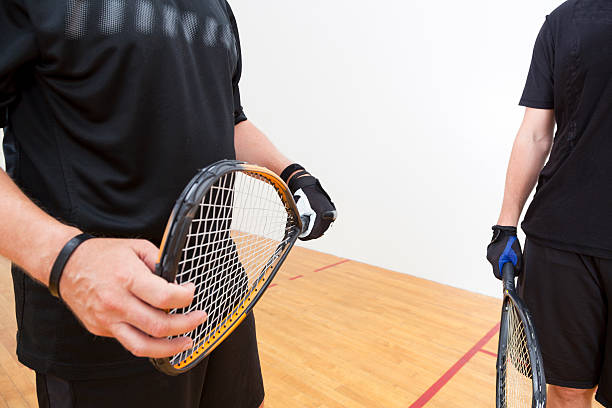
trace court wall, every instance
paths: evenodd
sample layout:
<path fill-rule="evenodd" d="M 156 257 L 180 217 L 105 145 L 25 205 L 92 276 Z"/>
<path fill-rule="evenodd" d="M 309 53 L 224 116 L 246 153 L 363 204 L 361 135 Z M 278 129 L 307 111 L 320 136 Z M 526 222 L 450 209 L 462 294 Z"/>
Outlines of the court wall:
<path fill-rule="evenodd" d="M 525 82 L 535 38 L 545 18 L 560 2 L 519 0 L 512 2 L 471 1 L 461 2 L 446 0 L 431 2 L 396 0 L 379 1 L 319 0 L 296 2 L 277 0 L 230 0 L 239 24 L 243 48 L 244 70 L 241 88 L 246 114 L 288 154 L 320 178 L 338 206 L 340 218 L 326 238 L 306 246 L 490 295 L 499 295 L 500 289 L 483 257 L 501 204 L 505 170 L 512 142 L 524 113 L 517 105 Z"/>
<path fill-rule="evenodd" d="M 559 2 L 519 0 L 510 3 L 485 1 L 459 2 L 448 0 L 429 2 L 394 0 L 381 1 L 317 0 L 299 3 L 279 0 L 230 0 L 240 26 L 244 69 L 241 91 L 246 114 L 285 152 L 319 177 L 337 205 L 341 217 L 325 238 L 304 246 L 485 294 L 499 295 L 499 288 L 483 255 L 501 204 L 504 176 L 512 141 L 524 112 L 517 105 L 528 70 L 534 40 L 545 17 Z"/>

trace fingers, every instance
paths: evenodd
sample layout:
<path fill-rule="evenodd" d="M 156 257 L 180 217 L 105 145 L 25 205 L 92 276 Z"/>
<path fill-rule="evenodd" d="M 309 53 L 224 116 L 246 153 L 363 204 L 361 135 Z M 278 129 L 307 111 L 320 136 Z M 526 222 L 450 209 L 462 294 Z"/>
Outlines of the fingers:
<path fill-rule="evenodd" d="M 125 305 L 126 311 L 126 322 L 147 334 L 159 338 L 184 334 L 196 329 L 199 325 L 206 321 L 206 313 L 202 311 L 196 311 L 186 314 L 168 314 L 163 311 L 154 308 L 134 298 Z"/>
<path fill-rule="evenodd" d="M 93 240 L 91 245 L 83 246 L 83 250 L 76 253 L 64 273 L 63 288 L 64 300 L 86 328 L 96 335 L 116 337 L 127 349 L 137 356 L 166 357 L 178 353 L 191 346 L 191 339 L 181 338 L 168 340 L 167 337 L 180 335 L 191 331 L 206 320 L 205 312 L 197 312 L 186 314 L 169 315 L 160 309 L 182 308 L 191 305 L 195 289 L 193 284 L 182 286 L 169 282 L 151 272 L 157 255 L 157 248 L 149 242 L 142 240 L 126 240 L 100 239 Z"/>
<path fill-rule="evenodd" d="M 322 219 L 328 221 L 332 222 L 336 220 L 337 218 L 337 211 L 335 210 L 331 210 L 323 212 L 322 217 Z"/>
<path fill-rule="evenodd" d="M 145 357 L 158 358 L 169 357 L 179 353 L 192 347 L 192 341 L 190 338 L 180 337 L 172 339 L 162 338 L 153 338 L 125 323 L 118 323 L 113 328 L 113 336 L 129 351 L 137 357 Z"/>
<path fill-rule="evenodd" d="M 161 309 L 169 309 L 186 307 L 192 302 L 195 286 L 191 283 L 179 286 L 179 285 L 168 283 L 165 279 L 149 273 L 144 273 L 136 276 L 132 282 L 131 290 L 133 294 L 151 305 Z M 133 249 L 150 271 L 155 271 L 155 266 L 159 251 L 157 247 L 150 242 L 145 240 L 131 240 L 131 245 Z"/>
<path fill-rule="evenodd" d="M 195 285 L 191 283 L 183 285 L 179 285 L 167 282 L 164 278 L 152 274 L 143 268 L 143 270 L 135 273 L 131 282 L 129 289 L 134 295 L 150 305 L 160 309 L 166 309 L 181 308 L 189 306 L 192 302 L 195 290 Z"/>
<path fill-rule="evenodd" d="M 315 178 L 310 176 L 305 176 L 302 178 L 310 180 L 301 182 L 301 188 L 299 188 L 293 193 L 296 200 L 296 204 L 301 216 L 306 215 L 310 216 L 310 224 L 300 236 L 300 239 L 305 241 L 320 238 L 337 218 L 337 212 L 329 196 Z M 300 178 L 295 183 L 300 184 Z"/>
<path fill-rule="evenodd" d="M 133 250 L 151 271 L 154 272 L 159 252 L 159 249 L 149 241 L 145 240 L 130 240 L 130 244 Z"/>

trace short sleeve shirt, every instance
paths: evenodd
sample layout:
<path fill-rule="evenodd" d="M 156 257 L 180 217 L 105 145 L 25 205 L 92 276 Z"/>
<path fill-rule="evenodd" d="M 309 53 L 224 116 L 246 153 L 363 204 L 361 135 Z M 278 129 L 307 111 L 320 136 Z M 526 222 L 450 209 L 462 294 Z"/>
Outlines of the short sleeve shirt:
<path fill-rule="evenodd" d="M 234 125 L 246 119 L 240 101 L 241 51 L 234 15 L 225 0 L 2 0 L 0 6 L 0 122 L 5 128 L 4 148 L 8 171 L 16 182 L 33 200 L 54 217 L 98 236 L 145 238 L 158 245 L 174 201 L 190 178 L 201 168 L 218 160 L 234 158 Z M 64 305 L 15 266 L 14 272 L 18 325 L 18 355 L 21 361 L 32 368 L 69 378 L 101 377 L 131 371 L 150 363 L 133 357 L 114 340 L 96 337 L 87 332 Z"/>
<path fill-rule="evenodd" d="M 527 212 L 522 226 L 528 237 L 550 246 L 595 256 L 612 257 L 612 236 L 609 232 L 612 227 L 612 137 L 612 3 L 604 0 L 571 0 L 564 3 L 546 18 L 535 43 L 531 65 L 520 104 L 527 107 L 542 109 L 554 109 L 557 129 L 550 157 L 540 175 L 535 196 Z"/>

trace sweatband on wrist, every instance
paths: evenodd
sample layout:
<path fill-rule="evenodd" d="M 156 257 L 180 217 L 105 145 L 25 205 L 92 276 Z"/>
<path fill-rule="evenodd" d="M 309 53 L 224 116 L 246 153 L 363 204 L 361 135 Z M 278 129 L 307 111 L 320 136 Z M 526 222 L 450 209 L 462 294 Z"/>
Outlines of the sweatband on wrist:
<path fill-rule="evenodd" d="M 76 249 L 84 242 L 95 237 L 87 233 L 83 233 L 78 235 L 67 242 L 58 255 L 52 267 L 49 279 L 49 290 L 53 296 L 60 298 L 59 283 L 66 265 L 68 261 Z"/>

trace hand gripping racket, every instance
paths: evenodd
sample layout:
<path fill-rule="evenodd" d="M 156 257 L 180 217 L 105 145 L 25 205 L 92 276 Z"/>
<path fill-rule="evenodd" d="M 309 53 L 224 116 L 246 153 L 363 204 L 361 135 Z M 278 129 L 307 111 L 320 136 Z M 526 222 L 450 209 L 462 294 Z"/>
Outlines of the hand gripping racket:
<path fill-rule="evenodd" d="M 529 312 L 524 303 L 517 294 L 515 288 L 515 272 L 512 263 L 506 263 L 502 270 L 504 297 L 499 338 L 497 365 L 497 379 L 496 408 L 542 408 L 546 406 L 546 382 L 542 358 L 533 323 Z"/>
<path fill-rule="evenodd" d="M 283 181 L 269 170 L 242 162 L 225 160 L 218 162 L 200 171 L 186 187 L 175 204 L 163 237 L 156 273 L 169 281 L 181 284 L 192 282 L 196 287 L 193 303 L 185 308 L 169 310 L 168 313 L 177 314 L 201 310 L 207 312 L 208 320 L 194 330 L 183 335 L 191 337 L 194 343 L 192 348 L 168 358 L 151 360 L 155 367 L 166 374 L 175 375 L 188 371 L 210 354 L 242 321 L 264 293 L 298 237 L 308 227 L 309 217 L 301 219 L 290 191 Z M 335 219 L 335 212 L 324 217 Z"/>

